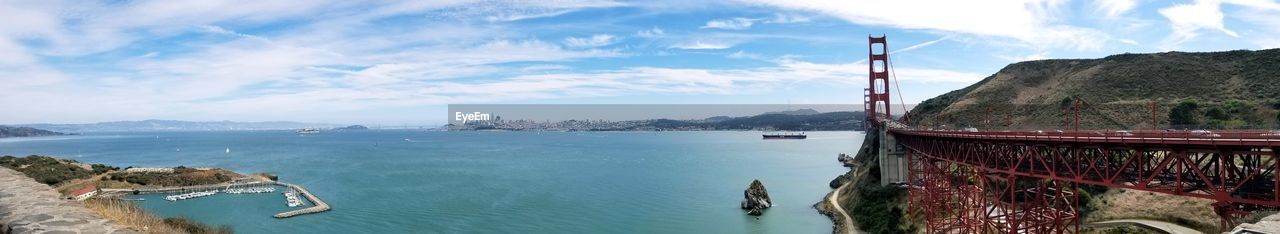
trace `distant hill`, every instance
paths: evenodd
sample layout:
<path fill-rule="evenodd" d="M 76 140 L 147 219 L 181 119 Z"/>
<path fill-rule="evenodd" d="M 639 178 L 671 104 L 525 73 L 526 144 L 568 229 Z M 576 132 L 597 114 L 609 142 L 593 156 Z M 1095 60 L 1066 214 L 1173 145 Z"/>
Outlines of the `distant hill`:
<path fill-rule="evenodd" d="M 772 114 L 777 114 L 798 115 L 808 115 L 817 114 L 822 113 L 813 109 L 797 109 L 799 110 L 780 111 L 768 112 L 764 113 L 765 115 Z"/>
<path fill-rule="evenodd" d="M 702 121 L 692 120 L 681 120 L 661 119 L 637 121 L 643 124 L 623 129 L 597 129 L 610 131 L 623 130 L 647 130 L 651 129 L 684 130 L 698 129 L 703 130 L 772 130 L 795 131 L 828 131 L 851 130 L 863 130 L 864 113 L 860 111 L 849 112 L 832 112 L 802 115 L 790 114 L 765 114 L 742 117 L 729 117 L 719 116 L 706 119 Z"/>
<path fill-rule="evenodd" d="M 1150 103 L 1155 102 L 1156 128 L 1227 128 L 1272 128 L 1280 118 L 1276 109 L 1280 109 L 1280 48 L 1256 51 L 1247 50 L 1197 53 L 1175 52 L 1148 54 L 1121 54 L 1098 59 L 1057 59 L 1021 62 L 1009 65 L 978 83 L 925 101 L 912 110 L 911 119 L 915 122 L 933 126 L 962 127 L 966 126 L 983 127 L 983 121 L 989 118 L 993 128 L 1066 128 L 1075 97 L 1082 100 L 1080 119 L 1081 128 L 1144 129 L 1153 128 Z M 1186 106 L 1175 115 L 1174 106 Z"/>
<path fill-rule="evenodd" d="M 326 128 L 339 127 L 343 125 L 316 123 L 307 123 L 280 121 L 254 122 L 212 121 L 200 122 L 169 120 L 144 120 L 142 121 L 127 121 L 105 122 L 86 124 L 25 124 L 20 126 L 37 128 L 63 132 L 99 132 L 122 131 L 215 131 L 238 130 L 273 130 L 311 128 Z"/>
<path fill-rule="evenodd" d="M 808 131 L 823 130 L 861 130 L 864 117 L 863 111 L 856 112 L 831 112 L 799 115 L 795 114 L 765 114 L 747 117 L 739 117 L 717 122 L 710 124 L 717 129 L 750 129 L 773 128 L 779 130 Z M 805 110 L 813 111 L 810 108 Z"/>
<path fill-rule="evenodd" d="M 365 126 L 361 125 L 351 125 L 349 126 L 343 127 L 339 127 L 332 129 L 335 130 L 368 130 L 369 128 Z"/>
<path fill-rule="evenodd" d="M 25 137 L 46 136 L 67 135 L 64 133 L 57 132 L 34 128 L 28 127 L 20 127 L 8 126 L 0 125 L 0 138 L 15 137 Z"/>

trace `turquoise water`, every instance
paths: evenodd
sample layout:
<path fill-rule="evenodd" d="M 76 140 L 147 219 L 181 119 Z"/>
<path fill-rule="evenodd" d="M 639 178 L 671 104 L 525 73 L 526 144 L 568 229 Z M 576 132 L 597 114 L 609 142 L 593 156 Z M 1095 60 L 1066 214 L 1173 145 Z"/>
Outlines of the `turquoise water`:
<path fill-rule="evenodd" d="M 281 181 L 303 185 L 332 206 L 333 211 L 284 219 L 270 218 L 272 214 L 289 210 L 279 193 L 216 196 L 171 202 L 151 194 L 142 206 L 162 216 L 186 216 L 206 223 L 231 225 L 240 233 L 394 233 L 417 232 L 586 233 L 830 233 L 831 222 L 810 207 L 829 191 L 827 182 L 844 171 L 835 160 L 837 153 L 853 153 L 863 137 L 861 132 L 810 132 L 807 140 L 760 140 L 760 132 L 437 132 L 378 130 L 299 135 L 290 131 L 106 133 L 67 137 L 7 139 L 0 142 L 0 154 L 17 155 L 41 154 L 120 166 L 171 166 L 222 167 L 244 173 L 266 172 L 278 175 Z M 755 178 L 762 180 L 777 205 L 760 217 L 748 216 L 738 207 L 744 188 Z"/>

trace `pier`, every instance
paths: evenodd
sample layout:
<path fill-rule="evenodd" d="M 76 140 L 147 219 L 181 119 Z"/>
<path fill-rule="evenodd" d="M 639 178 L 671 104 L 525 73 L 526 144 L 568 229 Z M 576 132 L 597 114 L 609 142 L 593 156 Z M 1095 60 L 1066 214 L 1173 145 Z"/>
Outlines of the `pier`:
<path fill-rule="evenodd" d="M 287 187 L 302 194 L 309 201 L 314 204 L 314 206 L 306 208 L 276 214 L 272 217 L 279 218 L 287 218 L 300 215 L 323 212 L 331 210 L 330 206 L 311 193 L 301 186 L 281 182 L 271 181 L 270 183 Z"/>

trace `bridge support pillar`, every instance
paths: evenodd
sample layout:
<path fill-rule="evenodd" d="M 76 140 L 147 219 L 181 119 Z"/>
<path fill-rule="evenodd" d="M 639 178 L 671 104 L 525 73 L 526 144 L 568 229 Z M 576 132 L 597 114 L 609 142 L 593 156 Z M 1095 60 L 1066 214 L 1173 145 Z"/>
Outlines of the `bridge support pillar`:
<path fill-rule="evenodd" d="M 885 127 L 875 129 L 875 134 L 879 134 L 879 147 L 877 156 L 879 162 L 881 185 L 898 184 L 905 183 L 908 176 L 907 171 L 908 162 L 904 155 L 904 148 L 898 144 L 893 134 L 889 134 Z"/>

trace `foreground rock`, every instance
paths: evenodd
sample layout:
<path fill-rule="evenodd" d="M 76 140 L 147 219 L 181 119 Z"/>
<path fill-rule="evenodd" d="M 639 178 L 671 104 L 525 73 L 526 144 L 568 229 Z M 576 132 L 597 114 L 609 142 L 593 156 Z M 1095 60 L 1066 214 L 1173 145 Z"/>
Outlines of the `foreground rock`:
<path fill-rule="evenodd" d="M 62 199 L 63 196 L 47 185 L 39 183 L 19 172 L 0 166 L 0 233 L 136 233 L 123 226 L 97 216 L 87 208 L 71 200 Z"/>
<path fill-rule="evenodd" d="M 746 214 L 758 216 L 763 214 L 763 209 L 772 207 L 772 202 L 765 188 L 759 180 L 754 180 L 744 192 L 744 199 L 741 203 L 741 208 L 749 211 Z"/>
<path fill-rule="evenodd" d="M 838 161 L 841 162 L 844 167 L 847 167 L 852 168 L 856 166 L 856 161 L 854 160 L 854 156 L 842 153 L 838 155 Z"/>

